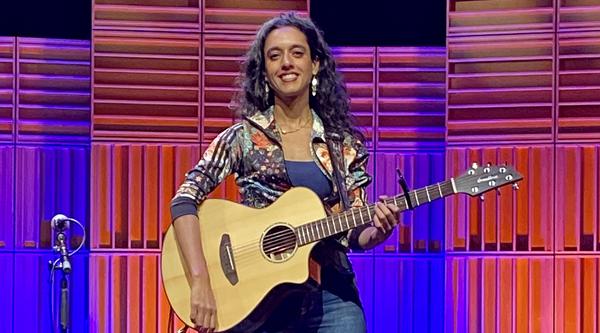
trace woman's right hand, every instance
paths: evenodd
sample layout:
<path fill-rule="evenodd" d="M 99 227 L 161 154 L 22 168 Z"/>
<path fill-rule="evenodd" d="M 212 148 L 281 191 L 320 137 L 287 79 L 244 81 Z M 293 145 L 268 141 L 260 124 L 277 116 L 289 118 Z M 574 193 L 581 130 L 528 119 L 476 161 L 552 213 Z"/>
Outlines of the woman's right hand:
<path fill-rule="evenodd" d="M 192 280 L 191 287 L 191 307 L 190 318 L 196 327 L 201 332 L 213 332 L 216 325 L 216 302 L 210 284 L 207 279 L 199 280 L 201 279 Z"/>

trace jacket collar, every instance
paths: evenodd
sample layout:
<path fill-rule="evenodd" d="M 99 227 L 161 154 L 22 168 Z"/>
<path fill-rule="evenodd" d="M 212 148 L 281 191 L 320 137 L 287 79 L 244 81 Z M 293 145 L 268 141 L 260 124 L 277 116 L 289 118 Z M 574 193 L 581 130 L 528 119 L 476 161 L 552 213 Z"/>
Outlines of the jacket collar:
<path fill-rule="evenodd" d="M 263 130 L 266 134 L 275 139 L 281 144 L 281 134 L 275 120 L 274 113 L 274 106 L 271 106 L 266 110 L 262 112 L 257 112 L 250 116 L 245 117 L 253 123 Z M 313 118 L 312 131 L 311 135 L 313 142 L 317 139 L 319 139 L 323 142 L 325 142 L 325 135 L 324 126 L 322 121 L 315 111 L 312 108 L 311 111 Z"/>

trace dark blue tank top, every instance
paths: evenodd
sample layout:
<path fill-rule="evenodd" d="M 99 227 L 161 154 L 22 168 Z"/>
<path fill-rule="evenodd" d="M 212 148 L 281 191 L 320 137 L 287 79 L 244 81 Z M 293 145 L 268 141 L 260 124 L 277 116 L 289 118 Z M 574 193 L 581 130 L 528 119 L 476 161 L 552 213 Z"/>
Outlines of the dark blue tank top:
<path fill-rule="evenodd" d="M 297 187 L 300 186 L 309 188 L 317 194 L 322 200 L 331 194 L 332 187 L 328 179 L 314 161 L 291 161 L 287 160 L 285 161 L 287 172 L 288 174 L 293 186 Z"/>

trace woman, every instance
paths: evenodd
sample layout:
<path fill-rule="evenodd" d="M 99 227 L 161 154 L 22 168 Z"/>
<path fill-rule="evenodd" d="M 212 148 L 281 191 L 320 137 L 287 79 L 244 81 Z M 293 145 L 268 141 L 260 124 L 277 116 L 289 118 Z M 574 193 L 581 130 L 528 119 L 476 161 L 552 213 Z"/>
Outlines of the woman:
<path fill-rule="evenodd" d="M 353 127 L 349 111 L 349 101 L 345 87 L 336 71 L 332 54 L 315 25 L 308 19 L 301 18 L 292 13 L 286 13 L 267 22 L 262 26 L 248 52 L 241 78 L 242 93 L 238 97 L 242 120 L 224 131 L 213 141 L 195 168 L 190 171 L 170 204 L 177 237 L 183 252 L 184 260 L 191 276 L 191 321 L 204 331 L 210 331 L 215 327 L 216 309 L 200 241 L 196 215 L 197 207 L 216 186 L 228 175 L 234 173 L 245 205 L 261 208 L 272 203 L 287 190 L 295 186 L 304 186 L 312 189 L 322 200 L 325 207 L 334 212 L 342 210 L 342 198 L 350 205 L 356 207 L 366 204 L 365 188 L 372 180 L 366 172 L 368 153 L 362 142 L 363 136 Z M 354 281 L 352 270 L 346 254 L 348 248 L 359 251 L 372 248 L 386 239 L 397 223 L 398 207 L 377 202 L 372 224 L 323 241 L 313 248 L 312 258 L 321 265 L 321 283 L 320 288 L 302 295 L 289 297 L 258 331 L 267 332 L 365 332 L 364 316 Z M 338 159 L 330 158 L 332 138 L 338 140 L 341 152 Z M 337 186 L 334 178 L 336 166 L 344 179 L 344 184 Z M 341 192 L 337 190 L 339 186 L 346 186 Z M 202 223 L 219 223 L 216 221 L 202 221 Z"/>

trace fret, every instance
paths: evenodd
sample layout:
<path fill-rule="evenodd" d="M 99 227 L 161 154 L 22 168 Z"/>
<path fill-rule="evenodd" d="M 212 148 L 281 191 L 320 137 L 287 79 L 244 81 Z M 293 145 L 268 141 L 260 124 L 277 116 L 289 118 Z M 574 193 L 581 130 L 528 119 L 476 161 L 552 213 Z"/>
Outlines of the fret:
<path fill-rule="evenodd" d="M 359 210 L 359 214 L 361 221 L 361 225 L 364 224 L 365 224 L 365 223 L 362 212 L 363 207 L 361 207 L 357 210 Z M 368 211 L 368 206 L 367 209 Z"/>
<path fill-rule="evenodd" d="M 345 213 L 343 214 L 345 218 L 348 230 L 349 229 L 350 229 L 348 217 L 347 212 L 343 212 Z"/>
<path fill-rule="evenodd" d="M 298 237 L 300 241 L 300 243 L 306 243 L 303 237 L 303 226 L 302 226 L 298 228 Z"/>
<path fill-rule="evenodd" d="M 341 214 L 336 215 L 338 216 L 339 224 L 339 231 L 340 233 L 343 229 L 342 221 L 342 217 Z"/>
<path fill-rule="evenodd" d="M 317 240 L 316 239 L 316 238 L 314 234 L 313 227 L 314 223 L 310 223 L 309 226 L 310 226 L 309 230 L 311 234 L 311 241 Z"/>
<path fill-rule="evenodd" d="M 413 191 L 415 197 L 416 205 L 417 206 L 419 206 L 420 205 L 417 192 L 415 191 Z"/>
<path fill-rule="evenodd" d="M 327 220 L 326 218 L 326 222 L 328 233 L 328 235 L 332 235 L 330 227 L 330 224 Z"/>
<path fill-rule="evenodd" d="M 352 214 L 352 221 L 354 221 L 354 226 L 355 228 L 356 226 L 356 219 L 354 217 L 354 209 L 350 209 L 350 214 Z M 353 228 L 353 227 L 350 227 L 350 224 L 348 224 L 348 229 Z"/>
<path fill-rule="evenodd" d="M 428 193 L 428 188 L 429 187 L 425 186 L 425 190 L 427 195 L 428 201 L 431 202 L 431 198 L 429 192 Z"/>
<path fill-rule="evenodd" d="M 457 189 L 455 183 L 454 178 L 451 178 L 450 180 L 452 185 L 453 193 L 457 193 Z"/>
<path fill-rule="evenodd" d="M 320 224 L 319 222 L 316 222 L 315 225 L 317 233 L 317 237 L 320 238 L 324 237 L 320 234 L 320 232 L 319 228 Z"/>
<path fill-rule="evenodd" d="M 439 181 L 437 184 L 440 195 L 440 198 L 444 196 L 443 195 L 441 187 Z"/>
<path fill-rule="evenodd" d="M 403 197 L 405 202 L 405 206 L 406 208 L 410 207 L 407 200 L 406 195 L 410 195 L 410 192 L 409 194 L 405 194 Z"/>
<path fill-rule="evenodd" d="M 372 221 L 372 219 L 370 211 L 371 210 L 369 206 L 367 206 L 367 212 L 369 219 L 369 221 Z"/>

